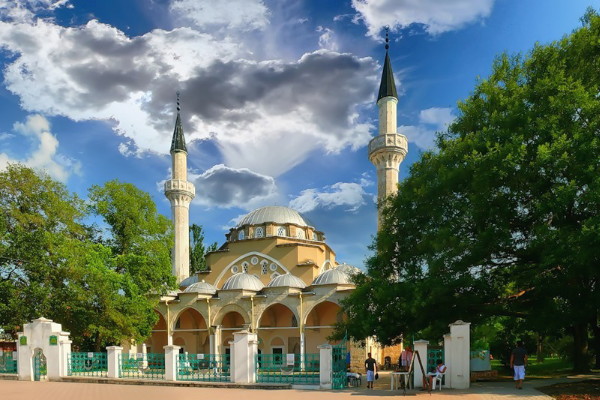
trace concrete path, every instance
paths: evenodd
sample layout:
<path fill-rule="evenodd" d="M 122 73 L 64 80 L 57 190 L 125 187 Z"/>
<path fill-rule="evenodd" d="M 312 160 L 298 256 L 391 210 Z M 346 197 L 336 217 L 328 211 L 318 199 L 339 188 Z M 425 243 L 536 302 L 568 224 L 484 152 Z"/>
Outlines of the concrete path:
<path fill-rule="evenodd" d="M 401 391 L 394 391 L 378 389 L 370 390 L 364 388 L 349 389 L 341 391 L 235 389 L 178 387 L 155 386 L 99 384 L 56 382 L 29 382 L 2 380 L 0 384 L 0 399 L 21 400 L 39 399 L 44 400 L 130 400 L 134 399 L 153 400 L 175 399 L 180 400 L 196 400 L 204 398 L 223 400 L 284 400 L 305 400 L 309 398 L 313 400 L 373 400 L 377 397 L 403 397 Z M 514 399 L 547 400 L 552 398 L 540 393 L 530 386 L 518 391 L 508 382 L 492 384 L 478 384 L 467 391 L 448 390 L 444 389 L 440 392 L 431 393 L 411 391 L 407 393 L 406 398 L 420 398 L 427 400 L 446 399 L 450 397 L 473 400 L 495 400 Z"/>

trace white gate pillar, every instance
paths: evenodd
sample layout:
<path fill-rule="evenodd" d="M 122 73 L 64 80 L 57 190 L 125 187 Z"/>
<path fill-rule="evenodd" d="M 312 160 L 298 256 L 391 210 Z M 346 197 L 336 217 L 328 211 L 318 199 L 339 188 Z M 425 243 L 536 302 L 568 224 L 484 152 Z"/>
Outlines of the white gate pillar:
<path fill-rule="evenodd" d="M 108 378 L 119 378 L 119 361 L 122 355 L 123 347 L 119 346 L 108 346 L 107 349 L 107 368 L 108 366 L 107 375 Z"/>
<path fill-rule="evenodd" d="M 413 367 L 414 369 L 414 387 L 423 387 L 423 374 L 420 366 L 416 357 L 416 353 L 418 352 L 421 361 L 426 374 L 428 372 L 426 371 L 427 365 L 427 357 L 428 347 L 429 341 L 425 340 L 418 340 L 414 342 L 414 348 L 415 354 L 413 355 L 414 361 Z"/>
<path fill-rule="evenodd" d="M 178 358 L 179 354 L 180 346 L 170 345 L 166 345 L 168 346 L 164 346 L 165 352 L 165 380 L 170 381 L 176 381 L 177 379 Z"/>
<path fill-rule="evenodd" d="M 456 389 L 466 389 L 470 387 L 470 323 L 459 320 L 449 325 L 450 332 L 448 341 L 444 336 L 445 346 L 445 357 L 448 370 L 446 377 L 450 376 L 449 387 Z"/>
<path fill-rule="evenodd" d="M 68 332 L 63 332 L 61 324 L 55 323 L 51 320 L 42 317 L 24 325 L 23 332 L 18 333 L 19 340 L 18 347 L 18 375 L 20 380 L 34 380 L 33 361 L 34 350 L 40 348 L 46 358 L 47 378 L 50 380 L 57 380 L 67 375 L 68 365 L 68 358 L 71 351 L 71 343 Z"/>
<path fill-rule="evenodd" d="M 231 348 L 230 362 L 231 368 L 231 381 L 237 383 L 256 383 L 256 356 L 258 353 L 258 341 L 257 334 L 245 331 L 234 332 L 234 340 L 230 342 Z"/>
<path fill-rule="evenodd" d="M 333 364 L 332 349 L 332 345 L 328 344 L 318 345 L 319 351 L 320 380 L 320 389 L 332 389 Z"/>

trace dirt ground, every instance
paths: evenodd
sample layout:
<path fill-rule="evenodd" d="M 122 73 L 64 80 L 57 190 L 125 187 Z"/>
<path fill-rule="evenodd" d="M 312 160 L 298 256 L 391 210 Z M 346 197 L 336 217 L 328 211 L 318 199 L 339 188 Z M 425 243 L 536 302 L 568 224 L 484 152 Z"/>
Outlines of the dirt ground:
<path fill-rule="evenodd" d="M 574 383 L 562 383 L 539 388 L 540 391 L 558 400 L 600 400 L 600 379 L 592 379 Z"/>

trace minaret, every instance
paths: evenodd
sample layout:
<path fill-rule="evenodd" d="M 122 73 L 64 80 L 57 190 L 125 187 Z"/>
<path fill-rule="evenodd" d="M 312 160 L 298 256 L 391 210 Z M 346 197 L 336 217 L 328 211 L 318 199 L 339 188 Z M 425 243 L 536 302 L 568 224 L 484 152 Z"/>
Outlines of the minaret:
<path fill-rule="evenodd" d="M 378 193 L 378 230 L 381 226 L 382 210 L 385 199 L 389 196 L 397 192 L 399 168 L 400 164 L 404 159 L 408 151 L 407 138 L 403 135 L 397 133 L 397 105 L 398 101 L 396 88 L 391 63 L 388 52 L 389 46 L 389 33 L 386 27 L 386 52 L 382 75 L 377 102 L 379 110 L 379 135 L 373 138 L 369 144 L 369 159 L 377 169 Z"/>
<path fill-rule="evenodd" d="M 172 214 L 174 229 L 174 247 L 172 255 L 172 272 L 176 277 L 178 283 L 189 276 L 190 265 L 189 218 L 189 204 L 195 196 L 195 188 L 193 184 L 187 181 L 187 150 L 181 122 L 179 93 L 177 93 L 177 116 L 170 151 L 172 159 L 172 179 L 166 181 L 164 187 L 165 195 L 169 200 L 171 204 Z"/>

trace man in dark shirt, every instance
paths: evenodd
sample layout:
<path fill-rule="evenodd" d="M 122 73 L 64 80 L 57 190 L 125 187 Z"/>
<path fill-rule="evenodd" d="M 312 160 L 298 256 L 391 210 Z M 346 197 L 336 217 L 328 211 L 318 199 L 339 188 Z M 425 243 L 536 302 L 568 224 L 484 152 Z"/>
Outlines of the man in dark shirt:
<path fill-rule="evenodd" d="M 375 375 L 377 371 L 377 365 L 376 360 L 372 358 L 371 353 L 368 353 L 368 357 L 365 361 L 365 365 L 367 378 L 367 388 L 373 389 L 373 383 L 375 379 Z"/>
<path fill-rule="evenodd" d="M 510 359 L 510 365 L 514 370 L 514 378 L 517 389 L 522 389 L 522 386 L 525 375 L 525 367 L 527 363 L 528 358 L 527 354 L 523 341 L 517 341 L 517 347 L 512 351 Z"/>

